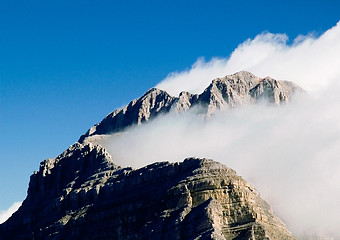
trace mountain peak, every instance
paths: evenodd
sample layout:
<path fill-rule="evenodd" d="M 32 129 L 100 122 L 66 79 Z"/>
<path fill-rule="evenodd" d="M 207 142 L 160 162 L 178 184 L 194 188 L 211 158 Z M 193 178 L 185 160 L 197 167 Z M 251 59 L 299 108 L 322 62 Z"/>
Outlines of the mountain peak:
<path fill-rule="evenodd" d="M 274 104 L 279 105 L 290 101 L 294 94 L 304 92 L 301 88 L 293 83 L 288 81 L 279 81 L 272 78 L 268 77 L 262 79 L 246 71 L 241 71 L 230 75 L 212 80 L 211 84 L 200 94 L 192 94 L 184 91 L 180 93 L 178 97 L 171 96 L 166 91 L 156 88 L 149 89 L 141 98 L 131 101 L 128 105 L 109 114 L 99 123 L 88 130 L 79 140 L 81 143 L 86 137 L 98 134 L 106 134 L 120 131 L 127 127 L 134 125 L 138 125 L 153 118 L 163 113 L 167 113 L 172 110 L 179 112 L 184 112 L 195 106 L 200 105 L 203 110 L 202 114 L 209 116 L 215 112 L 220 110 L 224 110 L 237 107 L 237 106 L 253 104 L 259 101 L 267 101 Z"/>
<path fill-rule="evenodd" d="M 53 239 L 149 239 L 153 240 L 162 239 L 213 239 L 217 240 L 228 239 L 294 239 L 283 223 L 274 215 L 269 205 L 261 199 L 256 189 L 236 174 L 234 170 L 210 159 L 188 158 L 181 162 L 172 163 L 166 162 L 158 162 L 136 170 L 109 165 L 104 152 L 97 146 L 84 145 L 77 143 L 58 157 L 58 161 L 51 165 L 51 161 L 45 161 L 42 168 L 31 177 L 30 186 L 27 199 L 23 203 L 19 210 L 6 222 L 0 226 L 0 239 L 50 239 L 53 235 Z M 97 159 L 104 164 L 95 164 Z"/>
<path fill-rule="evenodd" d="M 239 77 L 237 78 L 252 79 L 257 79 L 259 78 L 250 72 L 246 71 L 242 70 L 244 71 L 239 71 L 233 74 L 225 76 L 228 77 L 232 78 L 236 78 Z"/>
<path fill-rule="evenodd" d="M 208 117 L 218 111 L 258 102 L 265 100 L 278 105 L 289 101 L 295 92 L 302 92 L 301 88 L 290 82 L 276 80 L 268 77 L 261 79 L 248 72 L 243 71 L 214 80 L 200 95 L 182 91 L 178 97 L 171 96 L 164 90 L 151 88 L 141 98 L 131 101 L 128 105 L 109 114 L 99 123 L 91 128 L 74 144 L 57 157 L 43 161 L 39 169 L 31 176 L 27 197 L 17 212 L 4 223 L 0 225 L 0 239 L 149 239 L 153 240 L 164 239 L 217 239 L 294 239 L 281 220 L 276 217 L 268 204 L 261 198 L 255 188 L 239 176 L 232 169 L 210 159 L 189 157 L 182 162 L 171 163 L 167 162 L 157 162 L 139 169 L 126 168 L 116 165 L 109 153 L 101 146 L 94 142 L 105 134 L 121 131 L 130 126 L 141 124 L 169 111 L 185 112 L 196 106 L 202 111 L 198 113 Z"/>
<path fill-rule="evenodd" d="M 142 97 L 147 96 L 145 95 L 156 94 L 163 94 L 161 93 L 165 94 L 166 93 L 167 95 L 166 91 L 162 90 L 158 88 L 152 87 L 154 88 L 151 88 L 147 91 L 146 91 Z"/>

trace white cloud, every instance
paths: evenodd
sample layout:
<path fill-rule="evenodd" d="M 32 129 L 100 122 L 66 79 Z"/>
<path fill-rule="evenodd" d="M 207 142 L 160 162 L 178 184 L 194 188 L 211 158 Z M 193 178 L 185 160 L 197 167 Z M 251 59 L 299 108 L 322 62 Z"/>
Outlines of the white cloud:
<path fill-rule="evenodd" d="M 13 213 L 17 211 L 20 206 L 21 206 L 22 202 L 15 202 L 6 210 L 0 210 L 0 224 L 4 222 L 10 217 L 11 217 Z"/>
<path fill-rule="evenodd" d="M 332 89 L 335 95 L 328 92 L 319 99 L 311 98 L 303 99 L 287 106 L 277 107 L 270 107 L 263 105 L 256 105 L 238 109 L 231 112 L 224 112 L 208 119 L 203 119 L 193 113 L 165 115 L 138 127 L 131 128 L 126 132 L 107 137 L 102 143 L 112 155 L 117 164 L 124 166 L 140 167 L 158 161 L 181 161 L 185 158 L 191 156 L 211 158 L 222 163 L 234 169 L 243 177 L 252 183 L 272 206 L 274 210 L 288 225 L 289 229 L 299 236 L 305 233 L 322 234 L 332 234 L 340 238 L 340 221 L 338 215 L 340 208 L 338 201 L 340 197 L 340 98 L 332 99 L 340 89 L 338 86 L 336 91 Z"/>
<path fill-rule="evenodd" d="M 318 92 L 330 82 L 340 76 L 340 21 L 337 25 L 327 31 L 319 37 L 311 35 L 297 37 L 292 45 L 287 44 L 288 37 L 284 34 L 261 33 L 253 39 L 247 40 L 236 48 L 229 58 L 225 59 L 214 58 L 206 63 L 202 57 L 188 70 L 172 73 L 160 83 L 156 87 L 166 90 L 171 94 L 175 95 L 184 90 L 194 93 L 199 93 L 203 91 L 214 78 L 221 77 L 242 70 L 249 71 L 256 75 L 263 77 L 270 76 L 279 80 L 288 80 L 293 81 L 304 88 L 308 91 Z"/>
<path fill-rule="evenodd" d="M 139 127 L 130 128 L 126 132 L 109 136 L 101 143 L 108 148 L 117 163 L 123 166 L 140 167 L 156 161 L 181 161 L 187 157 L 193 156 L 211 158 L 233 168 L 256 187 L 264 198 L 272 205 L 274 210 L 297 236 L 328 236 L 322 239 L 340 239 L 340 220 L 338 216 L 340 209 L 338 202 L 340 198 L 340 68 L 340 22 L 320 36 L 299 36 L 292 45 L 287 45 L 287 35 L 264 33 L 239 45 L 227 60 L 215 58 L 208 62 L 200 59 L 187 71 L 172 73 L 157 86 L 175 95 L 184 90 L 194 93 L 200 93 L 208 86 L 212 79 L 243 70 L 247 70 L 261 77 L 270 76 L 277 79 L 292 80 L 313 94 L 283 107 L 270 107 L 261 105 L 251 106 L 219 114 L 205 121 L 191 112 L 182 115 L 170 114 L 158 118 Z"/>

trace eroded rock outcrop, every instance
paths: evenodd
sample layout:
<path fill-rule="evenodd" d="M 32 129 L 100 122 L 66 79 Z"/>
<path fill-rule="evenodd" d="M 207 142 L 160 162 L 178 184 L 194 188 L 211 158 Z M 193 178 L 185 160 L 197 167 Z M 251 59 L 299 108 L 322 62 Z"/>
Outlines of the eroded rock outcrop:
<path fill-rule="evenodd" d="M 104 150 L 96 146 L 76 144 L 54 160 L 47 160 L 42 163 L 39 171 L 32 175 L 27 199 L 16 213 L 0 227 L 0 239 L 186 239 L 293 239 L 292 235 L 285 229 L 285 225 L 274 215 L 269 205 L 260 198 L 256 190 L 229 168 L 212 160 L 189 158 L 180 163 L 159 162 L 137 170 L 129 168 L 120 168 L 112 163 L 110 158 Z M 77 175 L 77 171 L 88 173 L 81 176 Z M 98 164 L 92 162 L 96 159 L 99 159 Z M 61 178 L 60 174 L 70 174 Z"/>

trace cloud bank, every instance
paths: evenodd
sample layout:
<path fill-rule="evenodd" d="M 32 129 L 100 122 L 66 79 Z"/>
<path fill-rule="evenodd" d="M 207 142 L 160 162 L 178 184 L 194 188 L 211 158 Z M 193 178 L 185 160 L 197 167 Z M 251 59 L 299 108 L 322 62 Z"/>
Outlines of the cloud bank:
<path fill-rule="evenodd" d="M 13 213 L 17 211 L 20 206 L 21 206 L 22 202 L 15 202 L 6 210 L 0 210 L 0 224 L 4 222 L 10 217 L 11 217 Z"/>
<path fill-rule="evenodd" d="M 321 36 L 317 37 L 312 34 L 305 36 L 298 36 L 290 46 L 288 43 L 288 36 L 284 34 L 280 34 L 264 33 L 260 34 L 253 39 L 248 39 L 237 47 L 233 52 L 229 58 L 214 58 L 206 63 L 202 57 L 192 65 L 191 69 L 180 72 L 175 72 L 171 73 L 161 82 L 156 87 L 167 91 L 173 95 L 177 95 L 184 90 L 193 93 L 201 93 L 208 85 L 212 79 L 234 73 L 241 70 L 249 71 L 258 76 L 263 77 L 270 76 L 278 80 L 289 80 L 294 82 L 310 92 L 318 92 L 323 89 L 332 81 L 340 75 L 340 21 L 337 25 L 325 32 Z"/>
<path fill-rule="evenodd" d="M 298 37 L 291 45 L 287 44 L 287 35 L 264 33 L 239 45 L 227 60 L 215 58 L 208 62 L 200 59 L 187 71 L 172 73 L 157 86 L 175 95 L 184 90 L 194 93 L 200 93 L 208 86 L 212 79 L 243 70 L 247 70 L 261 77 L 270 76 L 277 79 L 293 81 L 312 93 L 286 106 L 278 107 L 270 107 L 262 105 L 243 107 L 232 111 L 219 113 L 208 119 L 202 119 L 193 112 L 182 114 L 169 114 L 158 118 L 139 127 L 132 127 L 125 132 L 108 136 L 100 142 L 109 150 L 118 165 L 140 167 L 158 161 L 180 161 L 189 156 L 212 158 L 234 169 L 258 189 L 262 197 L 270 203 L 276 213 L 298 237 L 309 239 L 340 239 L 340 220 L 338 216 L 340 209 L 338 202 L 340 198 L 340 67 L 340 22 L 319 37 L 311 35 Z"/>
<path fill-rule="evenodd" d="M 276 213 L 288 224 L 288 228 L 299 236 L 312 233 L 321 235 L 330 234 L 339 238 L 340 234 L 339 230 L 340 222 L 338 215 L 340 208 L 338 201 L 340 197 L 340 107 L 340 98 L 332 102 L 328 95 L 321 100 L 313 99 L 301 99 L 293 104 L 281 107 L 270 107 L 263 105 L 250 106 L 228 112 L 222 112 L 208 119 L 202 119 L 194 113 L 179 114 L 170 114 L 156 119 L 139 127 L 130 128 L 127 132 L 109 136 L 101 142 L 112 155 L 116 163 L 123 166 L 141 167 L 157 161 L 181 161 L 190 156 L 211 158 L 235 169 L 237 173 L 253 184 L 259 191 L 262 197 L 270 203 Z"/>

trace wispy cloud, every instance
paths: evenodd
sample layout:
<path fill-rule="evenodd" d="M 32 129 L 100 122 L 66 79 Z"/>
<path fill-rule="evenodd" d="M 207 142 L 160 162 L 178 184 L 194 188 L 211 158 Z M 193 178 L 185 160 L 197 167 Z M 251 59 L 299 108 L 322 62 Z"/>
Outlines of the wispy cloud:
<path fill-rule="evenodd" d="M 171 94 L 175 95 L 184 90 L 194 93 L 200 93 L 209 84 L 212 79 L 236 72 L 242 70 L 247 70 L 258 76 L 263 77 L 270 76 L 279 80 L 288 80 L 293 81 L 301 86 L 308 91 L 318 92 L 330 82 L 340 76 L 340 21 L 338 24 L 321 35 L 317 37 L 312 34 L 305 36 L 300 36 L 295 39 L 291 45 L 287 44 L 288 38 L 285 34 L 280 34 L 264 33 L 260 34 L 253 39 L 248 39 L 236 48 L 229 58 L 214 58 L 206 63 L 202 57 L 196 61 L 190 69 L 183 71 L 170 73 L 167 78 L 157 85 L 156 87 L 166 90 Z"/>
<path fill-rule="evenodd" d="M 340 208 L 338 201 L 340 197 L 340 68 L 340 23 L 319 37 L 311 36 L 299 36 L 292 45 L 287 45 L 287 35 L 264 33 L 239 45 L 228 59 L 213 59 L 207 63 L 201 59 L 196 62 L 190 70 L 171 74 L 157 86 L 166 90 L 175 95 L 184 90 L 196 93 L 201 92 L 208 86 L 212 79 L 243 70 L 247 70 L 259 76 L 270 76 L 277 79 L 291 80 L 313 93 L 286 106 L 272 107 L 261 105 L 250 106 L 218 114 L 208 119 L 202 119 L 194 113 L 165 115 L 139 127 L 129 128 L 126 132 L 110 136 L 102 141 L 118 164 L 125 166 L 140 167 L 156 161 L 180 161 L 187 157 L 194 156 L 211 158 L 233 168 L 256 187 L 264 198 L 273 206 L 274 210 L 297 236 L 321 235 L 334 239 L 340 238 L 340 221 L 338 215 Z"/>
<path fill-rule="evenodd" d="M 15 202 L 6 210 L 0 210 L 0 224 L 4 222 L 11 216 L 12 216 L 13 213 L 17 211 L 17 209 L 21 206 L 22 202 Z"/>

